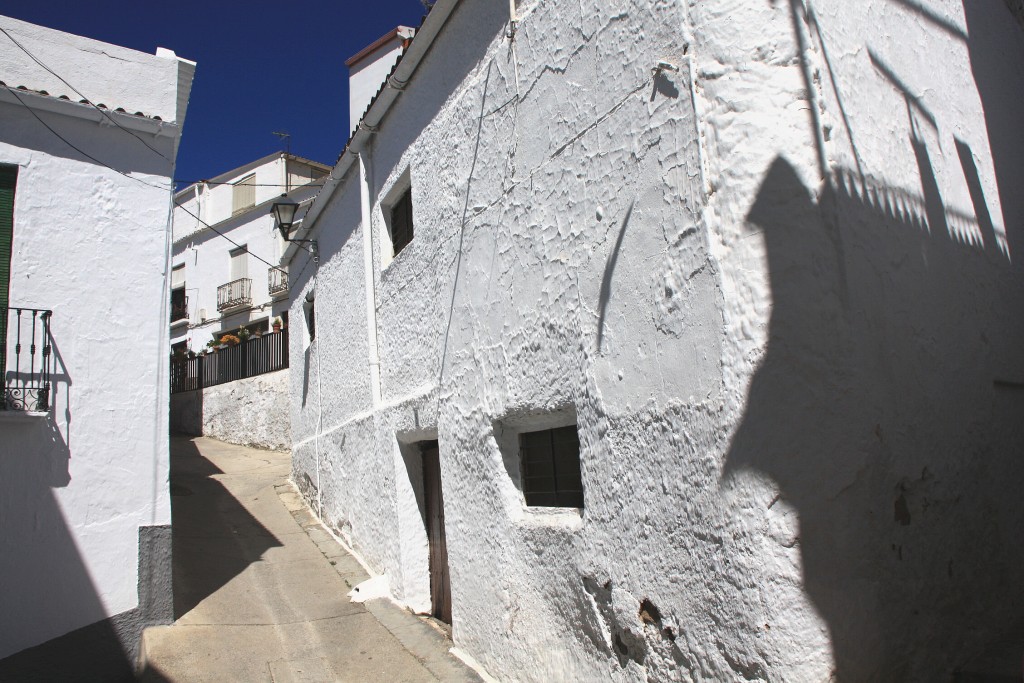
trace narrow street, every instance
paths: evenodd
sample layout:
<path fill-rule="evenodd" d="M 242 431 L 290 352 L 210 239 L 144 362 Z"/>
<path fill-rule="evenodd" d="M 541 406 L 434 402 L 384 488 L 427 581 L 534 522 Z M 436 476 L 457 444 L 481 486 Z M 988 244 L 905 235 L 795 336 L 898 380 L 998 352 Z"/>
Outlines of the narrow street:
<path fill-rule="evenodd" d="M 337 543 L 308 510 L 288 480 L 290 468 L 288 454 L 240 447 L 204 438 L 171 438 L 175 624 L 146 630 L 142 646 L 145 668 L 142 681 L 222 681 L 319 683 L 329 681 L 478 681 L 478 676 L 448 652 L 452 642 L 439 627 L 379 598 L 362 604 L 350 602 L 347 592 L 369 577 L 357 561 Z"/>

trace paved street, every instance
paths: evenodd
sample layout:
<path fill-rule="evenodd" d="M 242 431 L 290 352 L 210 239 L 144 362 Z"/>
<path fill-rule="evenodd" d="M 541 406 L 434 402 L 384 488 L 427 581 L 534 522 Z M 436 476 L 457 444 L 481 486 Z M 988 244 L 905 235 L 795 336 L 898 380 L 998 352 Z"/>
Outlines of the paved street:
<path fill-rule="evenodd" d="M 318 524 L 289 482 L 289 455 L 231 445 L 204 438 L 171 438 L 174 541 L 175 624 L 147 630 L 143 644 L 145 681 L 221 681 L 319 683 L 323 681 L 476 681 L 480 679 L 449 652 L 452 643 L 440 628 L 381 599 L 361 604 L 350 602 L 346 593 L 368 577 L 363 568 Z"/>

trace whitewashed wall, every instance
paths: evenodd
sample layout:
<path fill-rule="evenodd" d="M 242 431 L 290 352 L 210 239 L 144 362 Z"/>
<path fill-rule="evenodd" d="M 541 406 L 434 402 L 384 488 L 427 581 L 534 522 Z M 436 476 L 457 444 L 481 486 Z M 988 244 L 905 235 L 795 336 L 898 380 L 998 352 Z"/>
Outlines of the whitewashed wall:
<path fill-rule="evenodd" d="M 416 498 L 415 440 L 439 438 L 456 643 L 501 679 L 513 680 L 934 680 L 971 667 L 1011 630 L 1024 597 L 1013 572 L 1021 565 L 1020 426 L 1021 347 L 1019 246 L 1024 206 L 1012 186 L 1024 163 L 1015 125 L 1024 70 L 1022 31 L 1002 4 L 789 2 L 614 3 L 524 2 L 511 50 L 505 6 L 465 0 L 458 7 L 368 149 L 372 223 L 361 226 L 358 172 L 352 170 L 329 201 L 317 230 L 324 262 L 294 283 L 292 317 L 294 479 L 375 570 L 387 573 L 394 596 L 418 611 L 429 609 L 425 536 Z M 508 430 L 576 412 L 586 501 L 582 515 L 526 508 L 516 484 L 517 454 L 502 450 Z M 408 171 L 413 191 L 416 238 L 392 263 L 380 255 L 386 232 L 379 203 Z M 382 401 L 372 403 L 362 249 L 365 229 L 371 230 Z M 301 300 L 315 289 L 317 339 L 300 335 Z M 653 72 L 660 60 L 679 68 Z"/>
<path fill-rule="evenodd" d="M 157 134 L 135 130 L 154 150 L 149 150 L 124 130 L 92 120 L 95 113 L 6 40 L 0 47 L 0 81 L 48 91 L 51 97 L 22 93 L 26 101 L 48 109 L 39 114 L 66 139 L 112 168 L 85 159 L 45 128 L 8 93 L 0 99 L 0 162 L 19 166 L 15 200 L 10 305 L 53 309 L 51 332 L 56 365 L 50 414 L 44 418 L 20 418 L 0 412 L 0 582 L 0 670 L 10 674 L 2 658 L 109 617 L 130 658 L 141 623 L 170 619 L 170 513 L 167 426 L 168 289 L 165 282 L 170 244 L 170 179 L 194 65 L 165 52 L 156 57 L 0 17 L 0 25 L 93 101 L 164 118 Z M 73 96 L 73 102 L 39 103 L 63 94 Z M 137 572 L 155 552 L 161 561 Z M 122 126 L 133 127 L 129 117 L 117 115 Z M 151 601 L 156 595 L 159 611 L 153 614 Z"/>
<path fill-rule="evenodd" d="M 349 97 L 349 115 L 350 133 L 354 131 L 364 112 L 401 55 L 404 41 L 413 35 L 414 30 L 408 27 L 398 27 L 395 34 L 376 49 L 356 63 L 351 64 L 348 83 Z"/>
<path fill-rule="evenodd" d="M 223 441 L 256 448 L 287 451 L 291 449 L 289 398 L 288 388 L 290 377 L 287 369 L 199 390 L 171 394 L 171 433 L 209 436 Z"/>

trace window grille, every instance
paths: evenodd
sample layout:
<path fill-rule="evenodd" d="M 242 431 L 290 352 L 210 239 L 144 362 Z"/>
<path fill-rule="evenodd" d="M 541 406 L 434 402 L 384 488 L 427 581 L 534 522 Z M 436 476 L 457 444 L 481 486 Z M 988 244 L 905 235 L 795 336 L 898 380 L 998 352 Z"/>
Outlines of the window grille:
<path fill-rule="evenodd" d="M 412 192 L 410 187 L 402 195 L 392 208 L 391 212 L 390 231 L 394 255 L 397 256 L 400 251 L 413 240 L 413 223 Z"/>
<path fill-rule="evenodd" d="M 578 433 L 576 425 L 520 434 L 520 449 L 522 472 L 522 488 L 528 506 L 566 507 L 583 508 L 584 504 Z"/>

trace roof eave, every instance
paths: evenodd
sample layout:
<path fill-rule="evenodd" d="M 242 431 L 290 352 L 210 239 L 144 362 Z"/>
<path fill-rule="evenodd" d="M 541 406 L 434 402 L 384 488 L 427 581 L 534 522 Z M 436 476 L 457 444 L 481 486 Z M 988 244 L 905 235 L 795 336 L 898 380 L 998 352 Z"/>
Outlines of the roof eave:
<path fill-rule="evenodd" d="M 355 129 L 323 187 L 314 199 L 303 220 L 303 225 L 295 239 L 308 239 L 315 229 L 327 203 L 355 161 L 359 152 L 373 135 L 391 107 L 405 88 L 460 0 L 437 0 L 429 11 L 410 44 L 393 68 L 384 85 L 371 102 Z M 281 258 L 281 264 L 288 264 L 300 247 L 294 243 L 289 243 Z"/>

